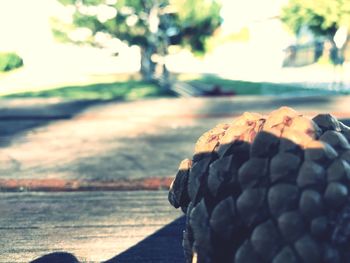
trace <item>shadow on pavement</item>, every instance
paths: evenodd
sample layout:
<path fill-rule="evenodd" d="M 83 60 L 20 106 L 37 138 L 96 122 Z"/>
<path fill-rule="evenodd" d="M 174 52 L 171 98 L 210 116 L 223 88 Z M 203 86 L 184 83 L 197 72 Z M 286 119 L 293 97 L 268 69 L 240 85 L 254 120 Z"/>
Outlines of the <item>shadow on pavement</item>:
<path fill-rule="evenodd" d="M 182 233 L 185 226 L 185 215 L 172 222 L 153 234 L 149 236 L 137 244 L 120 254 L 109 260 L 103 263 L 136 262 L 141 262 L 146 263 L 157 262 L 176 263 L 185 261 L 182 245 Z"/>
<path fill-rule="evenodd" d="M 46 103 L 39 100 L 37 104 L 35 100 L 31 101 L 13 100 L 14 101 L 5 102 L 4 105 L 0 105 L 0 146 L 4 146 L 10 143 L 11 140 L 17 135 L 33 128 L 46 125 L 51 122 L 70 119 L 87 108 L 95 105 L 107 103 L 109 101 L 93 100 L 67 101 L 63 102 L 49 103 L 51 102 Z M 23 104 L 20 103 L 23 101 Z"/>
<path fill-rule="evenodd" d="M 182 233 L 185 226 L 185 216 L 182 216 L 146 238 L 134 246 L 109 260 L 103 263 L 123 263 L 132 262 L 153 263 L 157 262 L 170 263 L 185 262 L 182 245 Z M 65 252 L 55 252 L 43 256 L 32 261 L 29 263 L 79 263 L 78 259 L 72 254 Z"/>
<path fill-rule="evenodd" d="M 41 257 L 30 262 L 31 263 L 79 263 L 78 259 L 73 255 L 69 253 L 63 252 L 53 252 L 55 253 L 48 254 Z"/>
<path fill-rule="evenodd" d="M 85 109 L 92 106 L 112 102 L 112 101 L 91 100 L 69 101 L 52 103 L 46 103 L 42 101 L 38 103 L 27 103 L 27 100 L 13 100 L 18 102 L 14 103 L 3 102 L 0 105 L 0 147 L 9 144 L 12 139 L 19 134 L 33 128 L 46 125 L 51 122 L 70 119 Z M 242 96 L 243 100 L 239 100 L 235 97 L 221 100 L 219 104 L 218 102 L 212 103 L 208 102 L 204 108 L 202 108 L 200 114 L 209 114 L 215 117 L 223 115 L 224 117 L 231 113 L 236 112 L 252 111 L 271 110 L 281 106 L 300 107 L 308 109 L 313 108 L 322 108 L 334 102 L 333 97 L 329 96 L 301 97 L 274 97 L 257 100 L 246 99 Z M 23 101 L 24 105 L 20 104 Z"/>

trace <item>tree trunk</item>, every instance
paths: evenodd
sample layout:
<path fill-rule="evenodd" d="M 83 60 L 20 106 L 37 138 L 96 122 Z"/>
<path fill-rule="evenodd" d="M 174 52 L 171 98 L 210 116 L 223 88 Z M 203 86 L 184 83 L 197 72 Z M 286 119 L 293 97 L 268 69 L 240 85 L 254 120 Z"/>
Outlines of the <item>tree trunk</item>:
<path fill-rule="evenodd" d="M 169 40 L 167 35 L 165 31 L 159 25 L 160 23 L 168 25 L 168 26 L 164 28 L 169 28 L 166 14 L 160 15 L 160 5 L 158 1 L 154 0 L 150 7 L 147 11 L 148 15 L 149 33 L 147 37 L 147 44 L 141 48 L 141 73 L 144 80 L 149 81 L 155 82 L 164 91 L 168 91 L 171 87 L 169 72 L 166 67 L 164 59 L 168 53 Z M 156 61 L 152 60 L 152 55 L 157 55 Z"/>
<path fill-rule="evenodd" d="M 159 87 L 165 91 L 169 90 L 171 87 L 170 75 L 168 70 L 165 65 L 164 61 L 159 61 L 155 62 L 151 60 L 152 55 L 157 54 L 159 55 L 159 51 L 158 53 L 157 50 L 150 48 L 142 48 L 141 51 L 141 68 L 140 70 L 143 80 L 156 83 Z"/>
<path fill-rule="evenodd" d="M 346 51 L 348 51 L 350 43 L 350 35 L 348 35 L 347 39 L 342 48 L 342 52 L 343 60 L 344 63 L 349 61 L 349 57 L 350 58 L 348 54 L 350 54 Z"/>
<path fill-rule="evenodd" d="M 140 70 L 143 80 L 148 81 L 155 81 L 155 77 L 156 63 L 152 61 L 151 57 L 155 52 L 152 47 L 142 47 L 141 50 L 141 68 Z"/>
<path fill-rule="evenodd" d="M 171 88 L 171 83 L 170 74 L 167 68 L 166 67 L 165 63 L 163 63 L 162 67 L 161 84 L 162 88 L 165 90 L 170 90 Z"/>

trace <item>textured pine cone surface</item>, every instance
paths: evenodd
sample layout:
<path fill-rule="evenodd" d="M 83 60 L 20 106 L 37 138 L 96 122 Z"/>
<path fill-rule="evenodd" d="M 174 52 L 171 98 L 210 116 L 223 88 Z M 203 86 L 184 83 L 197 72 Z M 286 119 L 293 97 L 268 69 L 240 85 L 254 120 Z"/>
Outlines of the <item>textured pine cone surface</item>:
<path fill-rule="evenodd" d="M 282 263 L 302 262 L 307 263 L 327 263 L 350 262 L 350 204 L 349 199 L 350 183 L 350 129 L 330 114 L 321 114 L 311 119 L 303 116 L 291 108 L 283 107 L 266 115 L 254 113 L 245 113 L 229 124 L 221 124 L 201 136 L 196 144 L 193 158 L 182 161 L 178 172 L 170 188 L 169 201 L 176 208 L 180 207 L 186 214 L 186 226 L 183 236 L 183 246 L 187 262 Z"/>

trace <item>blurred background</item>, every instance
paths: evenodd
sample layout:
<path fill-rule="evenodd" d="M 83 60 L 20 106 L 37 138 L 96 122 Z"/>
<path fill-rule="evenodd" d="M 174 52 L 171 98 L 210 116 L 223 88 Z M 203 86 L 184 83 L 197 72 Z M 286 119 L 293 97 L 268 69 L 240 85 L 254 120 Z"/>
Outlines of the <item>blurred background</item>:
<path fill-rule="evenodd" d="M 0 0 L 0 245 L 0 262 L 27 262 L 51 252 L 63 251 L 72 253 L 83 262 L 101 262 L 110 258 L 116 259 L 107 262 L 184 262 L 181 244 L 184 221 L 174 220 L 183 214 L 171 208 L 167 200 L 167 192 L 181 160 L 192 157 L 195 143 L 199 136 L 219 123 L 229 123 L 245 111 L 267 113 L 281 106 L 291 106 L 306 116 L 314 116 L 321 112 L 328 112 L 350 125 L 350 63 L 349 31 L 350 27 L 350 0 L 81 0 Z"/>
<path fill-rule="evenodd" d="M 105 99 L 123 98 L 132 99 L 154 96 L 230 95 L 241 94 L 277 95 L 343 94 L 349 91 L 348 61 L 350 50 L 348 43 L 348 30 L 350 22 L 350 5 L 347 1 L 251 0 L 242 2 L 237 0 L 150 0 L 146 1 L 108 0 L 1 0 L 0 8 L 0 93 L 6 96 L 26 97 L 30 96 Z"/>

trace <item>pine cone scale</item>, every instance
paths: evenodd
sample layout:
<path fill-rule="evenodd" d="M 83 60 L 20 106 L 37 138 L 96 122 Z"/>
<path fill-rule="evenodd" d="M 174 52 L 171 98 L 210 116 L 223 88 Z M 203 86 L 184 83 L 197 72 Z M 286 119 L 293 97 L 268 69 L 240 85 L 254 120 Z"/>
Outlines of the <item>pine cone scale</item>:
<path fill-rule="evenodd" d="M 181 207 L 186 213 L 187 220 L 183 243 L 187 262 L 280 263 L 314 263 L 318 262 L 333 263 L 350 262 L 350 201 L 349 197 L 350 185 L 350 129 L 330 114 L 321 114 L 310 120 L 289 107 L 283 107 L 265 116 L 255 113 L 245 113 L 230 124 L 218 125 L 202 135 L 196 144 L 193 158 L 182 163 L 169 192 L 169 201 L 175 207 Z"/>

